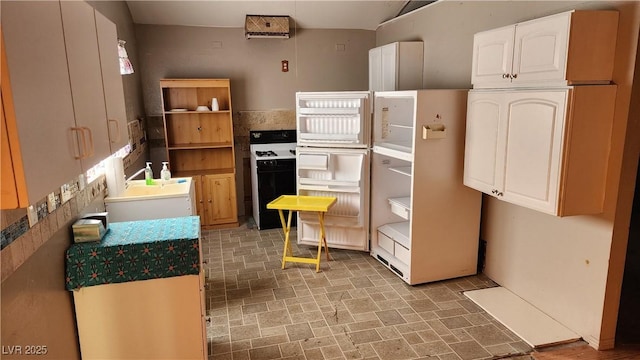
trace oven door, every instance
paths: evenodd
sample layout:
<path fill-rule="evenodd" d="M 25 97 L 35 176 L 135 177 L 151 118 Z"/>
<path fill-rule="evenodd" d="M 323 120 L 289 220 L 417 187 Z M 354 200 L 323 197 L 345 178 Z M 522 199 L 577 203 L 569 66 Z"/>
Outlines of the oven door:
<path fill-rule="evenodd" d="M 256 160 L 257 174 L 257 180 L 258 202 L 259 210 L 258 214 L 259 218 L 257 222 L 260 230 L 267 229 L 280 228 L 281 224 L 278 211 L 266 208 L 267 204 L 281 195 L 296 195 L 295 170 L 296 159 L 290 159 Z M 292 226 L 295 226 L 295 216 L 292 220 Z"/>

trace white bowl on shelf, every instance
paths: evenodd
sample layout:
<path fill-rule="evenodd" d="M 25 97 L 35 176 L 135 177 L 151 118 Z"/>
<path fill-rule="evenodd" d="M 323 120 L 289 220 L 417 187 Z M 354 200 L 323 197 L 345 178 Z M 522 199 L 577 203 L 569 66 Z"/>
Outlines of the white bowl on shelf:
<path fill-rule="evenodd" d="M 196 111 L 209 111 L 209 108 L 206 106 L 198 106 L 196 109 Z"/>

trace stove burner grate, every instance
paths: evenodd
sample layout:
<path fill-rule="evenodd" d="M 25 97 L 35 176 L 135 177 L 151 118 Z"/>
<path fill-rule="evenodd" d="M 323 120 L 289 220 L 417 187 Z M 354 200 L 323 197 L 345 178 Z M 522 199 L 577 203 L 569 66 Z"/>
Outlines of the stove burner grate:
<path fill-rule="evenodd" d="M 277 155 L 274 151 L 270 150 L 268 151 L 256 151 L 256 155 L 260 157 L 262 157 L 277 156 Z"/>

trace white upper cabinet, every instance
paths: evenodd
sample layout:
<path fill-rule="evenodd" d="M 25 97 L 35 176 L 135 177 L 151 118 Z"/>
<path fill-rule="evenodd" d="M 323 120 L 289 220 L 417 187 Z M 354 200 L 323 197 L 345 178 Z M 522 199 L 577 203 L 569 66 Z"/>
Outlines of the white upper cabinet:
<path fill-rule="evenodd" d="M 110 146 L 107 131 L 107 120 L 98 47 L 94 11 L 90 5 L 82 1 L 61 1 L 62 18 L 71 88 L 76 125 L 80 129 L 84 152 L 81 161 L 84 172 L 110 155 Z"/>
<path fill-rule="evenodd" d="M 477 90 L 469 92 L 465 154 L 464 184 L 502 200 L 554 215 L 594 214 L 602 212 L 616 87 L 612 86 L 583 86 L 566 89 L 553 89 L 494 91 Z"/>
<path fill-rule="evenodd" d="M 377 91 L 413 90 L 422 88 L 423 58 L 423 42 L 395 42 L 386 45 L 374 48 L 369 51 L 369 91 Z"/>
<path fill-rule="evenodd" d="M 1 1 L 2 27 L 6 49 L 7 63 L 10 75 L 20 147 L 29 199 L 29 203 L 34 204 L 52 191 L 81 174 L 81 165 L 77 157 L 76 133 L 71 130 L 75 125 L 73 103 L 69 79 L 60 6 L 59 2 L 45 1 L 41 2 L 29 1 Z"/>
<path fill-rule="evenodd" d="M 108 135 L 110 144 L 111 154 L 128 144 L 128 133 L 126 109 L 122 79 L 122 75 L 120 74 L 117 31 L 116 25 L 99 12 L 95 11 L 95 18 L 102 76 L 102 80 L 108 125 Z"/>
<path fill-rule="evenodd" d="M 479 33 L 474 36 L 472 76 L 473 88 L 534 87 L 565 86 L 575 84 L 607 84 L 611 81 L 616 40 L 618 13 L 614 11 L 570 11 Z"/>

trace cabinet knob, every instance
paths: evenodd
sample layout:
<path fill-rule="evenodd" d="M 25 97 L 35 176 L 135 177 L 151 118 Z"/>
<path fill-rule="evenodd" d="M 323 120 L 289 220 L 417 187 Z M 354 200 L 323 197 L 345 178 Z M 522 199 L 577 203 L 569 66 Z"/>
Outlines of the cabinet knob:
<path fill-rule="evenodd" d="M 492 194 L 496 194 L 497 192 L 497 190 L 493 189 L 492 192 Z"/>
<path fill-rule="evenodd" d="M 501 196 L 499 197 L 503 196 L 503 193 L 502 192 L 498 192 L 497 195 L 497 196 Z"/>
<path fill-rule="evenodd" d="M 209 203 L 212 203 L 212 200 L 208 200 Z"/>
<path fill-rule="evenodd" d="M 511 74 L 511 79 L 516 79 L 518 76 L 518 74 Z"/>
<path fill-rule="evenodd" d="M 510 78 L 510 74 L 506 73 L 504 74 L 502 74 L 502 78 L 505 79 Z"/>
<path fill-rule="evenodd" d="M 197 127 L 197 131 L 202 131 L 202 127 L 198 126 L 200 127 Z"/>

